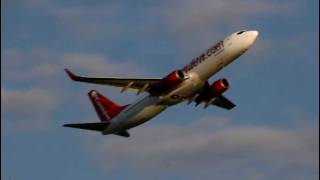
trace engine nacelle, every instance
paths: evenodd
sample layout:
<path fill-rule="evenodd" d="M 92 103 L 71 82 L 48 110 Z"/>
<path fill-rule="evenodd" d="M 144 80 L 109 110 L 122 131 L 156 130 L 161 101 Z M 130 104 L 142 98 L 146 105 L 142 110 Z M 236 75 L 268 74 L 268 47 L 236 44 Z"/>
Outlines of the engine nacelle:
<path fill-rule="evenodd" d="M 229 82 L 225 79 L 224 78 L 216 81 L 210 85 L 209 84 L 207 81 L 206 84 L 203 90 L 195 100 L 196 103 L 199 104 L 204 101 L 204 102 L 208 102 L 206 103 L 211 104 L 211 101 L 215 99 L 214 98 L 224 93 L 229 87 Z"/>
<path fill-rule="evenodd" d="M 229 81 L 228 83 L 227 79 L 223 79 L 225 78 L 221 79 L 220 79 L 214 82 L 210 87 L 211 92 L 211 96 L 216 96 L 224 93 L 229 87 Z"/>
<path fill-rule="evenodd" d="M 178 85 L 185 79 L 185 75 L 183 71 L 179 70 L 177 70 L 172 72 L 161 80 L 161 84 L 166 87 L 171 88 L 169 87 L 174 87 Z"/>

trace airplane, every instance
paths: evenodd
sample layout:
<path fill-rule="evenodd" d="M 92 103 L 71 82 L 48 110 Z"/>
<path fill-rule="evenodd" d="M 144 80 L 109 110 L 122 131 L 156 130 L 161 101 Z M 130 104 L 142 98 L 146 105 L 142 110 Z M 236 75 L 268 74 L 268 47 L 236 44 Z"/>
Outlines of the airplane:
<path fill-rule="evenodd" d="M 88 95 L 101 122 L 90 123 L 70 124 L 64 124 L 65 127 L 76 128 L 101 132 L 104 135 L 112 134 L 125 137 L 130 137 L 128 130 L 148 121 L 169 107 L 182 102 L 190 103 L 195 102 L 195 105 L 204 104 L 204 108 L 213 105 L 229 110 L 235 107 L 235 104 L 226 98 L 223 94 L 229 87 L 229 83 L 227 79 L 223 78 L 217 80 L 210 85 L 208 79 L 240 56 L 250 48 L 254 43 L 258 35 L 258 31 L 254 30 L 241 30 L 230 35 L 208 49 L 181 69 L 177 69 L 162 78 L 152 78 L 146 79 L 126 78 L 110 77 L 102 78 L 78 76 L 67 69 L 65 70 L 69 77 L 74 81 L 114 86 L 122 88 L 121 92 L 131 89 L 136 90 L 138 94 L 144 92 L 148 93 L 133 104 L 123 105 L 119 105 L 101 94 L 95 90 L 91 90 Z"/>

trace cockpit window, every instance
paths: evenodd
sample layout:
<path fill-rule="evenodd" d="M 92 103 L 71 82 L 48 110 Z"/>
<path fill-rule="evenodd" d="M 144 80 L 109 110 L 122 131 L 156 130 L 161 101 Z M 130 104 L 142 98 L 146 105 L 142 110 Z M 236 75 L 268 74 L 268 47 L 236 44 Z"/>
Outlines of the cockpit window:
<path fill-rule="evenodd" d="M 246 31 L 240 31 L 236 34 L 239 35 L 241 34 Z"/>

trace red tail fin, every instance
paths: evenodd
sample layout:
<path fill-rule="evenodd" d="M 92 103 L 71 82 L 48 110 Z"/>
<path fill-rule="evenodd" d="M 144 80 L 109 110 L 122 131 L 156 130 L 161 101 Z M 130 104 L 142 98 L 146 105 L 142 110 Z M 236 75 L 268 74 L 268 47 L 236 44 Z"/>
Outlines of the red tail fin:
<path fill-rule="evenodd" d="M 109 121 L 121 112 L 127 105 L 125 106 L 120 106 L 113 102 L 109 99 L 100 94 L 99 92 L 95 90 L 91 90 L 88 94 L 89 97 L 99 117 L 102 122 L 106 122 Z"/>

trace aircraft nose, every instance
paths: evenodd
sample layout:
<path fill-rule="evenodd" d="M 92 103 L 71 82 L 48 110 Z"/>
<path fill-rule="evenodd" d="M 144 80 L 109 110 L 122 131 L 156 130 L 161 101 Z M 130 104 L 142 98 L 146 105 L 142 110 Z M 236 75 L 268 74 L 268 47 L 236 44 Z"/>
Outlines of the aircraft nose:
<path fill-rule="evenodd" d="M 253 43 L 255 41 L 259 34 L 259 32 L 255 30 L 251 31 L 250 32 L 250 33 L 253 39 Z"/>
<path fill-rule="evenodd" d="M 259 33 L 259 32 L 255 30 L 256 31 L 252 31 L 252 33 L 255 39 L 258 37 Z"/>
<path fill-rule="evenodd" d="M 248 31 L 249 37 L 250 38 L 248 38 L 250 42 L 249 41 L 249 46 L 251 46 L 256 40 L 259 34 L 259 32 L 255 30 L 250 30 L 252 31 Z"/>

